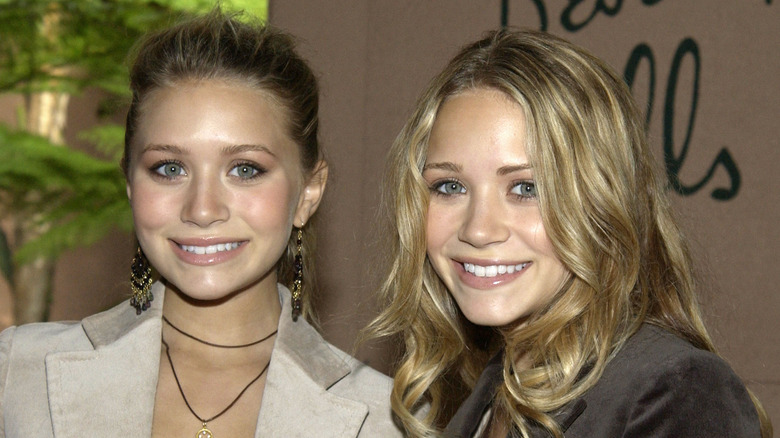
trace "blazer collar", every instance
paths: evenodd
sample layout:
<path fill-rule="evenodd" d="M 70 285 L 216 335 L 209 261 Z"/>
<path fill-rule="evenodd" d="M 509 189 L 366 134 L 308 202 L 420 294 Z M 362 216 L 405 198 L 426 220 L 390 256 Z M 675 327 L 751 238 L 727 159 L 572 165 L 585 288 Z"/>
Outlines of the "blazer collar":
<path fill-rule="evenodd" d="M 363 403 L 327 391 L 351 372 L 351 368 L 345 361 L 303 318 L 293 321 L 290 314 L 290 292 L 280 284 L 279 291 L 282 307 L 277 337 L 273 351 L 259 416 L 256 437 L 268 436 L 268 431 L 284 431 L 285 436 L 298 437 L 312 436 L 340 438 L 357 436 L 368 413 L 368 407 Z"/>
<path fill-rule="evenodd" d="M 448 424 L 443 435 L 448 438 L 469 438 L 475 436 L 480 427 L 484 426 L 491 412 L 490 408 L 499 386 L 503 384 L 503 362 L 504 350 L 497 353 L 488 363 L 479 378 L 471 394 L 461 405 Z M 580 398 L 567 404 L 550 414 L 559 425 L 565 433 L 571 425 L 583 412 L 587 406 L 586 401 Z M 537 424 L 530 424 L 530 437 L 544 437 L 548 436 L 547 432 Z"/>
<path fill-rule="evenodd" d="M 154 300 L 151 308 L 139 315 L 126 302 L 107 311 L 84 319 L 81 325 L 94 349 L 53 353 L 46 356 L 46 369 L 52 425 L 57 438 L 92 436 L 151 436 L 155 396 L 159 369 L 162 322 L 161 318 L 165 286 L 159 282 L 153 285 Z M 368 407 L 363 403 L 328 392 L 330 388 L 350 373 L 352 368 L 302 317 L 293 322 L 289 311 L 290 292 L 280 284 L 279 293 L 283 309 L 257 424 L 256 437 L 268 436 L 270 431 L 292 437 L 316 435 L 323 438 L 357 436 L 368 413 Z"/>
<path fill-rule="evenodd" d="M 157 383 L 160 355 L 161 318 L 164 287 L 160 282 L 152 286 L 155 299 L 151 308 L 139 316 L 132 307 L 125 303 L 102 313 L 91 316 L 82 321 L 83 330 L 93 346 L 93 350 L 59 352 L 47 355 L 45 362 L 51 415 L 54 432 L 58 438 L 92 436 L 151 436 L 154 401 Z"/>

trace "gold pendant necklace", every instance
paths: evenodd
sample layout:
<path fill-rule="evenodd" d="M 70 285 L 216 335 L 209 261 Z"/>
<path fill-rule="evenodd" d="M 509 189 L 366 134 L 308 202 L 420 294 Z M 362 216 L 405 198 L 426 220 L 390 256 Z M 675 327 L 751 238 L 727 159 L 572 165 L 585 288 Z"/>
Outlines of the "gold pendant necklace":
<path fill-rule="evenodd" d="M 203 426 L 199 432 L 197 433 L 196 438 L 213 438 L 213 435 L 211 431 L 207 428 L 207 425 L 204 421 Z"/>
<path fill-rule="evenodd" d="M 202 423 L 202 428 L 196 433 L 196 438 L 214 438 L 213 434 L 206 424 L 221 416 L 231 408 L 249 388 L 254 383 L 261 378 L 268 368 L 270 364 L 270 359 L 257 376 L 250 381 L 227 407 L 217 414 L 212 417 L 207 419 L 203 418 L 196 413 L 189 403 L 183 390 L 176 372 L 173 362 L 171 358 L 169 347 L 163 336 L 161 340 L 166 349 L 166 355 L 173 375 L 180 393 L 185 404 L 193 415 Z M 262 340 L 266 340 L 276 333 L 275 331 Z"/>

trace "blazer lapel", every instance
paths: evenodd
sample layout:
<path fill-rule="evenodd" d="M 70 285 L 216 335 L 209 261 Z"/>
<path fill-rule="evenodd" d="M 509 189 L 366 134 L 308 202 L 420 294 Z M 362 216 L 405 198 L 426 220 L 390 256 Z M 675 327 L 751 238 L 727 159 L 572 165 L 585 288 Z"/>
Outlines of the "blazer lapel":
<path fill-rule="evenodd" d="M 280 285 L 283 312 L 280 318 L 279 330 L 273 351 L 259 416 L 255 437 L 269 436 L 335 438 L 356 437 L 368 413 L 368 407 L 360 402 L 329 393 L 328 389 L 348 374 L 352 370 L 327 344 L 316 331 L 301 318 L 294 323 L 289 314 L 289 291 Z"/>
<path fill-rule="evenodd" d="M 161 315 L 164 287 L 158 283 L 153 290 L 157 298 L 151 308 L 138 317 L 131 306 L 125 304 L 86 319 L 81 323 L 94 348 L 90 350 L 53 353 L 46 357 L 46 369 L 50 411 L 55 436 L 59 438 L 93 436 L 151 436 L 154 401 L 156 389 L 160 356 Z"/>

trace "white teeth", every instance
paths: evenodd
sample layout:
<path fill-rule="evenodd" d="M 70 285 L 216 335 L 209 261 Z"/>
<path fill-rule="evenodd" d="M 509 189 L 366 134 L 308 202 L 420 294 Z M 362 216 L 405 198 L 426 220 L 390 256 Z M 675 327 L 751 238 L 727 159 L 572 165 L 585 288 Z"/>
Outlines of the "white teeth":
<path fill-rule="evenodd" d="M 493 277 L 504 274 L 511 274 L 524 268 L 528 264 L 527 262 L 515 265 L 496 265 L 482 266 L 469 263 L 464 263 L 463 266 L 466 271 L 478 277 Z"/>
<path fill-rule="evenodd" d="M 236 249 L 241 244 L 237 242 L 233 242 L 231 243 L 223 243 L 202 247 L 204 246 L 180 245 L 180 248 L 184 250 L 184 251 L 200 255 L 207 254 L 214 254 L 218 252 L 228 251 Z"/>

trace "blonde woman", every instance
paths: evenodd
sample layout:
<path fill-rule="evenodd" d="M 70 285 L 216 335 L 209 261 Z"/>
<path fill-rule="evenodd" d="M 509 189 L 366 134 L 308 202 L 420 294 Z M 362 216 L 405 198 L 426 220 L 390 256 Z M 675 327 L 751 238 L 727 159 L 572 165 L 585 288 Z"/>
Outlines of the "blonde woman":
<path fill-rule="evenodd" d="M 123 168 L 139 246 L 132 267 L 133 297 L 117 307 L 75 323 L 32 324 L 10 328 L 0 334 L 0 437 L 333 437 L 393 437 L 402 435 L 392 420 L 389 379 L 327 343 L 312 326 L 311 224 L 327 182 L 327 166 L 320 153 L 318 137 L 318 91 L 314 73 L 296 52 L 292 38 L 277 29 L 214 12 L 154 33 L 141 42 L 131 67 L 132 102 L 128 114 Z M 159 273 L 160 280 L 152 284 L 151 267 Z"/>
<path fill-rule="evenodd" d="M 388 206 L 394 227 L 390 268 L 382 290 L 388 306 L 370 328 L 377 335 L 401 335 L 406 347 L 396 373 L 392 401 L 397 416 L 412 436 L 485 437 L 770 437 L 772 428 L 761 406 L 717 352 L 702 322 L 688 247 L 674 218 L 648 146 L 642 120 L 626 86 L 608 66 L 579 47 L 544 33 L 498 31 L 463 49 L 431 83 L 393 146 L 389 163 Z M 411 413 L 429 403 L 428 416 L 420 421 Z"/>

